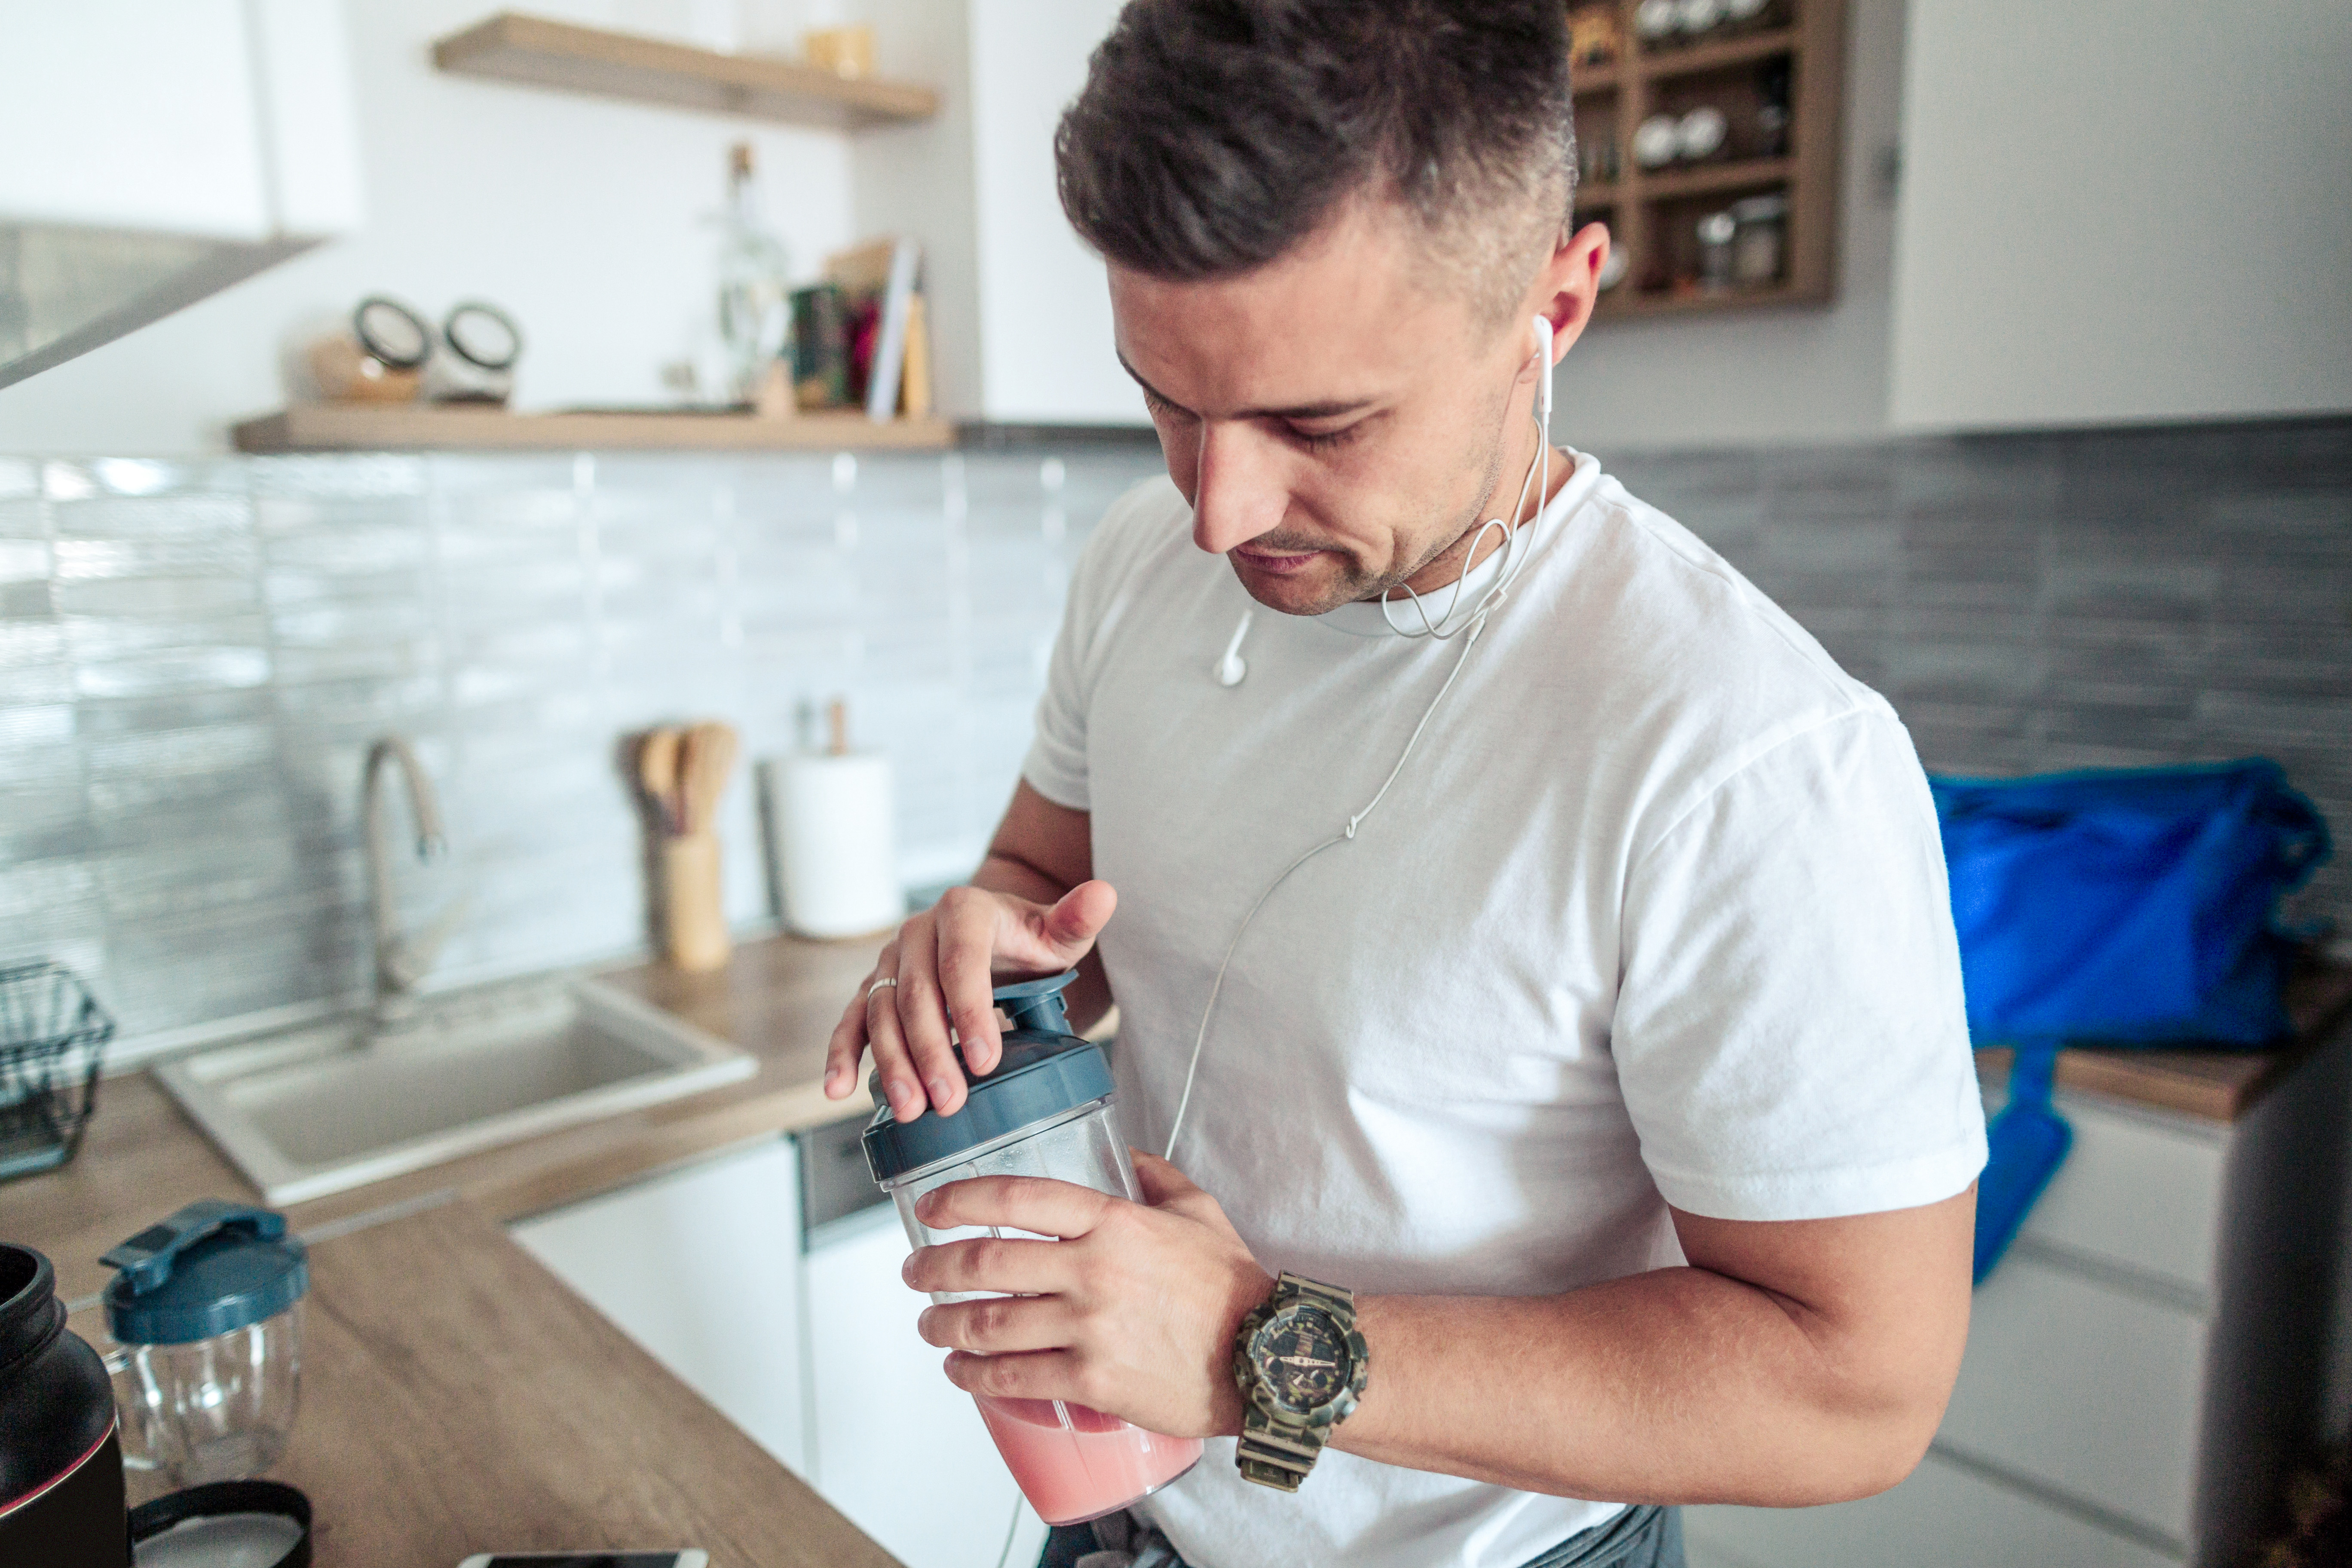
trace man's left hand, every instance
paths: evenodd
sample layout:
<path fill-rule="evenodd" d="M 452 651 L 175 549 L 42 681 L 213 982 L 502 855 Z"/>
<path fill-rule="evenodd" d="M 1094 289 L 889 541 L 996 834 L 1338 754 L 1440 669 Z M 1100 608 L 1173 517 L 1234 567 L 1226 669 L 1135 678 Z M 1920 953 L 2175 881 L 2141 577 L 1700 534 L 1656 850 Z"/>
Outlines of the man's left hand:
<path fill-rule="evenodd" d="M 1037 1178 L 986 1177 L 940 1186 L 918 1203 L 917 1216 L 933 1231 L 979 1226 L 1014 1229 L 1060 1240 L 984 1237 L 944 1243 L 914 1251 L 903 1270 L 908 1284 L 926 1292 L 991 1292 L 991 1299 L 931 1306 L 919 1320 L 924 1340 L 952 1352 L 945 1365 L 950 1382 L 974 1394 L 1077 1402 L 1165 1436 L 1203 1437 L 1238 1433 L 1243 1405 L 1230 1373 L 1234 1336 L 1243 1316 L 1270 1297 L 1275 1280 L 1258 1267 L 1216 1202 L 1162 1158 L 1132 1151 L 1145 1202 L 1139 1205 L 1072 1184 Z"/>

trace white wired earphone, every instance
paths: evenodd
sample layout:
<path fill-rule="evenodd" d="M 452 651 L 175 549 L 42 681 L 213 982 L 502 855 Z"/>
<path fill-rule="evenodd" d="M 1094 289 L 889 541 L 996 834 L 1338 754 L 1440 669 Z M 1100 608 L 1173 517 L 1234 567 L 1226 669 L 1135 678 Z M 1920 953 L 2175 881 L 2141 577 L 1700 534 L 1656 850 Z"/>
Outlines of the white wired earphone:
<path fill-rule="evenodd" d="M 1308 848 L 1282 871 L 1248 909 L 1220 962 L 1203 1012 L 1161 1158 L 1172 1159 L 1189 1105 L 1208 1029 L 1230 963 L 1244 934 L 1269 899 L 1289 877 L 1321 852 L 1349 840 L 1389 792 L 1459 676 L 1492 611 L 1503 602 L 1534 545 L 1521 549 L 1522 537 L 1531 535 L 1549 497 L 1550 416 L 1553 399 L 1553 326 L 1547 318 L 1538 315 L 1532 320 L 1541 362 L 1541 380 L 1531 415 L 1537 428 L 1538 452 L 1530 463 L 1510 520 L 1489 518 L 1476 531 L 1444 612 L 1433 623 L 1419 595 L 1403 584 L 1422 624 L 1418 631 L 1398 625 L 1389 613 L 1390 593 L 1381 595 L 1381 613 L 1392 632 L 1403 637 L 1444 641 L 1466 633 L 1459 656 L 1371 800 L 1348 818 L 1341 831 Z M 1460 605 L 1463 585 L 1487 530 L 1504 530 L 1503 563 L 1494 583 L 1477 598 L 1461 625 L 1447 628 Z M 1246 611 L 1212 673 L 1222 686 L 1238 687 L 1247 673 L 1240 650 L 1255 614 Z M 1536 513 L 1523 519 L 1533 489 Z"/>

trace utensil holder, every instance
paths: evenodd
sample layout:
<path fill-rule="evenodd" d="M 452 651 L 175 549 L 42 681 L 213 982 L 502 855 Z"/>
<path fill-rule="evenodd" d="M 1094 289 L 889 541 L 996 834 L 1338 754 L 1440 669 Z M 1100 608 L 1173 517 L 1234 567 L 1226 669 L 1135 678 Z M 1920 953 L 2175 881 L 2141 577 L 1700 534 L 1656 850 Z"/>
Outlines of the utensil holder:
<path fill-rule="evenodd" d="M 0 1181 L 63 1165 L 75 1155 L 92 1111 L 104 1047 L 116 1024 L 70 970 L 51 961 L 37 961 L 0 967 Z"/>
<path fill-rule="evenodd" d="M 725 919 L 721 890 L 719 840 L 712 832 L 664 837 L 660 848 L 663 929 L 667 956 L 677 968 L 688 973 L 706 973 L 724 966 L 731 953 L 731 940 Z"/>

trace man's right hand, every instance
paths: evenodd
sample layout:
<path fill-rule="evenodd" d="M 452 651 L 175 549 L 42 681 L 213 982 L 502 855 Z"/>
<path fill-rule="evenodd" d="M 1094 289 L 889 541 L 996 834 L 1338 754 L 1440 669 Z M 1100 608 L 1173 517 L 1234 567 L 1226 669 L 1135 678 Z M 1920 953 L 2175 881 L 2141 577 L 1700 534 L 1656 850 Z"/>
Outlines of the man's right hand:
<path fill-rule="evenodd" d="M 892 1114 L 901 1122 L 916 1120 L 927 1107 L 953 1114 L 965 1100 L 964 1078 L 957 1063 L 953 1040 L 961 1040 L 965 1062 L 976 1076 L 994 1070 L 1003 1044 L 992 992 L 999 976 L 1050 974 L 1070 968 L 1087 953 L 1116 908 L 1117 897 L 1109 883 L 1088 879 L 1049 905 L 974 886 L 952 888 L 934 907 L 906 921 L 844 1013 L 829 1045 L 824 1086 L 827 1098 L 843 1099 L 854 1089 L 861 1053 L 870 1047 Z"/>

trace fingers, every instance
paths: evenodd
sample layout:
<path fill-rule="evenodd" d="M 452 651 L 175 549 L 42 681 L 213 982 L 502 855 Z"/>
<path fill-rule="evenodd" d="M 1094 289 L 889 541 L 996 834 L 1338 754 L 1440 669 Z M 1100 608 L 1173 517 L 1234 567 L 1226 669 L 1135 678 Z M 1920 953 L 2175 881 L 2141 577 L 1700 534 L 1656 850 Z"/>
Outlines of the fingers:
<path fill-rule="evenodd" d="M 876 979 L 895 972 L 898 938 L 885 944 L 875 967 L 845 1008 L 842 1018 L 834 1029 L 827 1049 L 823 1087 L 826 1098 L 837 1100 L 846 1097 L 856 1086 L 857 1064 L 867 1041 L 867 1008 L 871 1002 L 871 986 Z"/>
<path fill-rule="evenodd" d="M 937 1347 L 988 1355 L 1064 1349 L 1070 1345 L 1077 1331 L 1077 1316 L 1065 1300 L 1054 1296 L 997 1297 L 929 1307 L 919 1318 L 919 1332 L 926 1342 Z"/>
<path fill-rule="evenodd" d="M 859 1051 L 870 1050 L 894 1118 L 909 1122 L 929 1107 L 950 1116 L 961 1110 L 967 1097 L 965 1068 L 986 1074 L 1001 1061 L 1002 1038 L 992 995 L 996 971 L 1065 969 L 1085 955 L 1117 906 L 1116 893 L 1106 881 L 1082 883 L 1050 907 L 975 888 L 954 888 L 930 910 L 910 919 L 877 964 L 876 977 L 897 982 L 876 990 L 872 981 L 845 1012 L 828 1045 L 824 1086 L 827 1098 L 844 1099 L 855 1086 Z"/>
<path fill-rule="evenodd" d="M 1152 1208 L 1171 1212 L 1212 1227 L 1226 1235 L 1234 1235 L 1232 1225 L 1216 1200 L 1165 1159 L 1143 1150 L 1129 1149 L 1146 1205 Z"/>
<path fill-rule="evenodd" d="M 1082 1399 L 1089 1382 L 1077 1353 L 1065 1349 L 1045 1349 L 983 1356 L 959 1350 L 947 1356 L 944 1368 L 950 1381 L 968 1393 L 999 1398 L 1069 1399 L 1076 1394 Z"/>
<path fill-rule="evenodd" d="M 883 986 L 869 991 L 864 1004 L 867 1045 L 881 1079 L 883 1093 L 896 1120 L 903 1123 L 920 1118 L 928 1100 L 903 1031 L 895 1000 L 899 987 Z"/>
<path fill-rule="evenodd" d="M 937 973 L 936 937 L 928 930 L 924 941 L 902 943 L 897 985 L 890 993 L 894 1015 L 892 1026 L 901 1033 L 910 1057 L 910 1068 L 922 1082 L 914 1112 L 921 1114 L 920 1094 L 927 1092 L 929 1104 L 945 1116 L 960 1110 L 965 1099 L 964 1074 L 957 1060 Z"/>
<path fill-rule="evenodd" d="M 1154 1207 L 1202 1191 L 1171 1163 L 1145 1150 L 1129 1147 L 1129 1152 L 1145 1201 Z"/>
<path fill-rule="evenodd" d="M 964 1060 L 977 1075 L 992 1070 L 1000 1058 L 1002 1042 L 993 999 L 993 963 L 1005 902 L 997 895 L 969 887 L 950 889 L 935 908 L 936 970 L 945 1009 L 962 1045 Z"/>
<path fill-rule="evenodd" d="M 866 1045 L 866 1011 L 869 999 L 863 984 L 845 1008 L 831 1037 L 826 1053 L 823 1089 L 827 1099 L 839 1100 L 849 1094 L 855 1086 L 856 1066 Z"/>
<path fill-rule="evenodd" d="M 917 1218 L 932 1230 L 948 1230 L 965 1226 L 1011 1228 L 1069 1240 L 1087 1235 L 1100 1224 L 1108 1207 L 1122 1201 L 1087 1187 L 1045 1178 L 995 1176 L 950 1183 L 924 1195 L 916 1205 Z"/>
<path fill-rule="evenodd" d="M 1116 910 L 1118 894 L 1108 882 L 1097 879 L 1081 883 L 1061 898 L 1042 916 L 1041 933 L 1056 949 L 1059 963 L 1066 966 L 1082 957 Z"/>
<path fill-rule="evenodd" d="M 911 1252 L 902 1267 L 902 1278 L 911 1289 L 933 1294 L 990 1294 L 1034 1296 L 1071 1290 L 1077 1275 L 1072 1249 L 1057 1242 L 1021 1237 L 982 1237 L 926 1246 Z"/>

